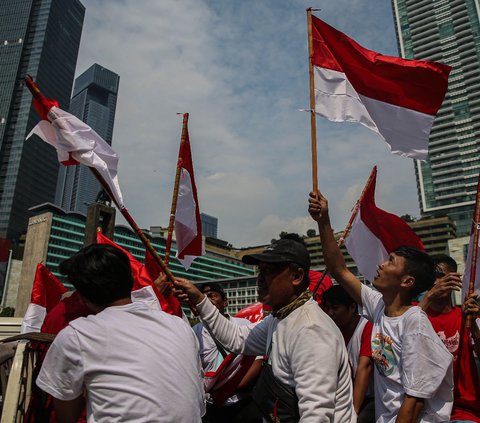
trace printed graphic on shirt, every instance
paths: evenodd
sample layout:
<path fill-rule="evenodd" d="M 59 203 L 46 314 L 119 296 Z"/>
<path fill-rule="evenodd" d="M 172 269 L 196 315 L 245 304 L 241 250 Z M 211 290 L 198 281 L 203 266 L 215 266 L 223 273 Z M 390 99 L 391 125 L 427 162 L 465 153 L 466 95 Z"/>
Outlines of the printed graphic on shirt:
<path fill-rule="evenodd" d="M 437 332 L 437 334 L 444 344 L 450 353 L 454 355 L 454 359 L 456 359 L 456 353 L 459 347 L 460 337 L 458 329 L 455 334 L 451 337 L 447 337 L 444 331 L 441 331 Z"/>
<path fill-rule="evenodd" d="M 377 368 L 382 375 L 387 376 L 391 374 L 397 366 L 397 363 L 394 355 L 392 346 L 393 342 L 390 337 L 379 332 L 376 333 L 372 340 L 372 357 L 374 361 Z"/>

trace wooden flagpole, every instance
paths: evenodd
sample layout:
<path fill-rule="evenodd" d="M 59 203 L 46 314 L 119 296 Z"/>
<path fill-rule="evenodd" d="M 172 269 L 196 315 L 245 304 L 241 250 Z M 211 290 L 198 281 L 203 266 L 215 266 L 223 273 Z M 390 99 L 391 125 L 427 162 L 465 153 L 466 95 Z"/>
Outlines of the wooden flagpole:
<path fill-rule="evenodd" d="M 171 282 L 175 282 L 173 275 L 156 251 L 150 242 L 128 211 L 123 205 L 118 204 L 109 186 L 101 174 L 94 167 L 89 167 L 92 172 L 99 182 L 102 187 L 106 192 L 135 232 L 139 237 L 145 247 L 152 255 L 160 266 L 163 271 Z M 27 86 L 35 99 L 40 99 L 44 97 L 37 85 L 29 75 L 25 80 Z"/>
<path fill-rule="evenodd" d="M 183 124 L 180 145 L 178 158 L 172 199 L 171 210 L 170 214 L 168 230 L 167 234 L 165 254 L 165 264 L 169 265 L 168 264 L 170 256 L 171 247 L 173 232 L 174 228 L 179 186 L 183 156 L 183 146 L 187 137 L 189 113 L 183 113 Z"/>
<path fill-rule="evenodd" d="M 478 245 L 480 236 L 480 174 L 477 183 L 477 188 L 476 201 L 472 225 L 471 235 L 473 235 L 472 256 L 471 258 L 469 282 L 467 294 L 467 299 L 474 291 L 475 284 L 476 278 L 477 269 L 478 249 Z M 472 322 L 472 316 L 468 314 L 466 321 L 466 328 L 470 329 Z M 466 299 L 464 297 L 463 301 Z"/>
<path fill-rule="evenodd" d="M 310 113 L 311 135 L 312 168 L 312 174 L 313 192 L 318 194 L 318 183 L 317 160 L 317 151 L 316 128 L 315 103 L 314 80 L 313 57 L 313 46 L 312 23 L 312 7 L 306 9 L 307 15 L 308 37 L 309 66 L 310 97 Z"/>
<path fill-rule="evenodd" d="M 363 189 L 361 194 L 354 207 L 350 218 L 342 234 L 337 243 L 338 247 L 341 248 L 352 226 L 366 192 L 372 183 L 376 178 L 377 168 L 378 167 L 374 166 L 368 179 Z M 321 277 L 317 283 L 313 291 L 314 297 L 329 270 L 326 267 L 323 272 Z"/>

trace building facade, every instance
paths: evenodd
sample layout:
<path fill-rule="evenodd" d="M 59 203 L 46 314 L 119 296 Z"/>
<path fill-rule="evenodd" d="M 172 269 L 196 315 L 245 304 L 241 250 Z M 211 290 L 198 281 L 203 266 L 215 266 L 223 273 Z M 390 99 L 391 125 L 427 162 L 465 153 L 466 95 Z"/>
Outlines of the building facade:
<path fill-rule="evenodd" d="M 89 125 L 110 145 L 112 144 L 114 122 L 119 84 L 119 75 L 95 63 L 75 80 L 74 90 L 70 105 L 70 112 Z M 89 169 L 83 165 L 61 167 L 59 172 L 56 192 L 55 203 L 65 210 L 86 213 L 89 204 L 94 202 L 101 188 L 98 182 Z"/>
<path fill-rule="evenodd" d="M 0 237 L 16 241 L 22 232 L 26 231 L 30 208 L 36 204 L 54 201 L 59 166 L 56 153 L 53 148 L 36 137 L 25 142 L 26 136 L 39 119 L 32 106 L 32 97 L 23 81 L 26 75 L 30 74 L 38 84 L 47 98 L 53 98 L 59 101 L 61 108 L 68 109 L 84 17 L 85 9 L 79 0 L 2 0 L 0 10 Z"/>
<path fill-rule="evenodd" d="M 218 238 L 218 220 L 217 218 L 204 213 L 200 213 L 200 217 L 202 226 L 202 235 L 206 237 L 214 238 Z"/>
<path fill-rule="evenodd" d="M 470 233 L 471 221 L 474 206 L 480 163 L 479 147 L 480 129 L 480 25 L 479 17 L 480 5 L 478 0 L 392 0 L 394 19 L 400 56 L 410 59 L 426 59 L 444 63 L 452 67 L 449 79 L 449 89 L 432 128 L 429 144 L 429 159 L 424 162 L 416 161 L 415 166 L 419 200 L 422 216 L 449 215 L 455 222 L 459 236 Z"/>

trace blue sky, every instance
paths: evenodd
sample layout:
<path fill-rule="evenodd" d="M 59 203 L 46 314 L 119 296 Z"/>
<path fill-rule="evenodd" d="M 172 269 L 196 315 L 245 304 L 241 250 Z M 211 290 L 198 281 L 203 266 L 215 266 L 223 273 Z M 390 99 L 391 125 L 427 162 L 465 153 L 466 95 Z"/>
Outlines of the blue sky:
<path fill-rule="evenodd" d="M 317 15 L 368 48 L 390 55 L 397 54 L 390 1 L 338 0 L 309 2 L 301 0 L 157 0 L 119 1 L 81 0 L 87 8 L 77 68 L 77 75 L 96 62 L 121 75 L 113 144 L 120 157 L 119 177 L 126 205 L 142 227 L 167 224 L 181 127 L 181 118 L 176 112 L 190 112 L 189 128 L 201 211 L 219 217 L 219 236 L 238 247 L 267 243 L 282 230 L 304 233 L 315 225 L 307 215 L 306 197 L 311 188 L 310 129 L 309 114 L 298 110 L 309 106 L 306 18 L 305 9 L 309 6 L 322 8 Z M 413 164 L 411 160 L 391 155 L 387 146 L 378 135 L 359 125 L 333 123 L 317 118 L 319 185 L 329 201 L 334 228 L 341 231 L 373 165 L 378 164 L 377 205 L 398 214 L 419 214 Z"/>

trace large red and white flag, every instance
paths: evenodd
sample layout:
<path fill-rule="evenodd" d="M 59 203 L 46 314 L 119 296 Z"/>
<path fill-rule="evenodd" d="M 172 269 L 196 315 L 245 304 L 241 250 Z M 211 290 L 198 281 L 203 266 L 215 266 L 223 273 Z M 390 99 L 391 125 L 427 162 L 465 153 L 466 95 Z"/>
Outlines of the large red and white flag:
<path fill-rule="evenodd" d="M 96 169 L 106 182 L 114 198 L 112 198 L 120 208 L 124 207 L 123 200 L 118 181 L 117 172 L 119 157 L 109 144 L 105 141 L 88 125 L 73 115 L 55 106 L 56 101 L 44 99 L 40 100 L 36 99 L 34 105 L 42 119 L 27 136 L 28 140 L 34 133 L 56 149 L 59 162 L 65 165 L 73 165 L 82 164 Z"/>
<path fill-rule="evenodd" d="M 40 262 L 37 266 L 31 294 L 31 301 L 24 316 L 21 327 L 21 333 L 34 332 L 39 332 L 47 312 L 49 312 L 54 306 L 58 304 L 61 299 L 62 295 L 68 291 L 66 287 L 52 274 L 48 268 Z"/>
<path fill-rule="evenodd" d="M 315 112 L 332 121 L 344 121 L 357 122 L 378 133 L 390 146 L 392 153 L 423 160 L 427 158 L 429 134 L 436 114 L 442 103 L 448 86 L 448 76 L 451 68 L 446 65 L 429 61 L 410 60 L 384 55 L 364 48 L 347 36 L 316 17 L 312 16 L 313 53 L 312 62 L 314 69 L 315 103 Z"/>
<path fill-rule="evenodd" d="M 424 251 L 423 243 L 419 237 L 404 220 L 395 215 L 378 208 L 375 203 L 376 171 L 375 167 L 355 217 L 350 231 L 344 241 L 348 252 L 354 260 L 360 273 L 370 281 L 374 279 L 378 265 L 386 261 L 390 253 L 401 246 L 414 247 Z"/>
<path fill-rule="evenodd" d="M 179 165 L 181 169 L 175 218 L 175 232 L 177 251 L 176 256 L 187 271 L 195 258 L 204 254 L 204 247 L 202 239 L 202 232 L 199 207 L 194 175 L 189 136 L 187 129 L 185 139 L 180 148 L 179 155 Z"/>

